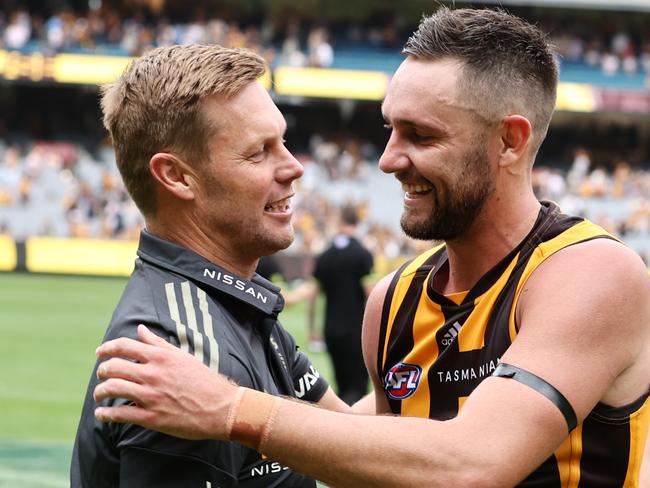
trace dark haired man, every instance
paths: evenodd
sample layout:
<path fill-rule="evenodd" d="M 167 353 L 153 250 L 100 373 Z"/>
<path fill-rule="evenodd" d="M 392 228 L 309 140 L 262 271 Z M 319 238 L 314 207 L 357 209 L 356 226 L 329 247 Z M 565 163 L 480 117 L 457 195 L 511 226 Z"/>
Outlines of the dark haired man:
<path fill-rule="evenodd" d="M 558 73 L 552 52 L 540 30 L 502 11 L 442 8 L 424 20 L 403 49 L 407 57 L 393 77 L 381 110 L 392 132 L 379 166 L 397 177 L 405 191 L 402 227 L 410 236 L 444 241 L 379 283 L 369 297 L 364 320 L 364 357 L 375 387 L 376 413 L 397 413 L 401 417 L 352 415 L 329 412 L 233 386 L 140 328 L 141 343 L 125 340 L 105 344 L 99 351 L 100 358 L 124 355 L 142 360 L 141 365 L 114 358 L 100 365 L 99 376 L 109 379 L 94 390 L 98 399 L 122 394 L 136 400 L 139 406 L 97 410 L 97 417 L 106 421 L 133 421 L 178 435 L 238 440 L 282 462 L 336 486 L 437 487 L 583 486 L 636 487 L 650 419 L 650 279 L 638 255 L 593 223 L 562 214 L 555 204 L 537 201 L 531 188 L 531 168 L 554 109 Z M 164 360 L 171 359 L 202 380 L 202 391 L 193 393 L 194 411 L 155 397 L 172 394 L 181 386 L 166 379 Z M 210 390 L 220 392 L 220 402 L 211 402 Z"/>

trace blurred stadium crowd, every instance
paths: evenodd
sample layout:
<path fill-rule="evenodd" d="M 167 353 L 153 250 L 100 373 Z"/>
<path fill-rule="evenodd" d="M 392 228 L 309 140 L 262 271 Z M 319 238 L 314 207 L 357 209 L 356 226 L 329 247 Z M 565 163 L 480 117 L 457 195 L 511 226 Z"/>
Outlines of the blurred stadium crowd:
<path fill-rule="evenodd" d="M 139 213 L 125 191 L 116 168 L 111 149 L 106 147 L 93 156 L 82 147 L 66 142 L 33 142 L 24 148 L 0 143 L 0 231 L 22 239 L 34 234 L 87 238 L 136 239 L 143 222 Z M 379 259 L 393 260 L 399 256 L 415 254 L 422 244 L 405 237 L 397 226 L 400 204 L 400 190 L 396 181 L 378 170 L 376 163 L 377 149 L 354 139 L 339 141 L 313 136 L 310 152 L 297 154 L 305 167 L 305 174 L 299 182 L 294 200 L 296 240 L 288 252 L 314 254 L 322 251 L 337 229 L 338 208 L 349 203 L 358 206 L 364 218 L 363 241 Z M 629 243 L 650 263 L 650 171 L 619 159 L 609 165 L 594 165 L 588 149 L 576 149 L 573 159 L 564 166 L 550 166 L 539 160 L 533 175 L 535 188 L 539 197 L 556 201 L 568 212 L 589 217 Z"/>
<path fill-rule="evenodd" d="M 304 16 L 284 7 L 265 13 L 252 8 L 238 14 L 234 8 L 189 8 L 182 2 L 113 2 L 92 0 L 59 7 L 53 2 L 18 2 L 0 11 L 0 49 L 48 55 L 64 52 L 135 56 L 153 47 L 181 43 L 212 43 L 253 48 L 264 55 L 272 66 L 343 67 L 391 72 L 401 60 L 399 50 L 420 15 L 408 17 L 393 6 L 364 16 L 326 22 L 316 15 Z M 97 102 L 97 87 L 7 83 L 0 92 L 0 129 L 0 231 L 20 240 L 36 235 L 123 239 L 136 239 L 143 221 L 123 187 L 101 125 Z M 294 202 L 297 238 L 289 253 L 312 255 L 322 251 L 337 228 L 338 207 L 351 203 L 361 208 L 364 244 L 376 255 L 378 263 L 417 253 L 423 245 L 403 236 L 398 226 L 402 193 L 396 180 L 381 174 L 376 164 L 388 134 L 383 131 L 378 102 L 283 98 L 277 100 L 288 121 L 288 146 L 306 166 Z M 538 197 L 558 201 L 565 211 L 589 217 L 626 241 L 650 264 L 650 122 L 642 115 L 592 113 L 587 116 L 566 113 L 559 116 L 538 156 L 533 178 Z M 584 73 L 589 84 L 598 76 L 620 89 L 620 79 L 634 77 L 645 91 L 650 85 L 650 35 L 646 14 L 589 10 L 567 10 L 536 7 L 511 7 L 512 12 L 534 20 L 550 33 L 560 53 L 563 72 Z"/>
<path fill-rule="evenodd" d="M 262 53 L 271 64 L 328 67 L 337 64 L 337 53 L 343 58 L 352 54 L 369 55 L 368 49 L 387 49 L 389 55 L 395 55 L 414 26 L 396 11 L 383 13 L 361 24 L 357 22 L 338 22 L 331 25 L 307 20 L 297 15 L 270 17 L 257 14 L 244 19 L 235 17 L 227 10 L 212 9 L 201 6 L 178 11 L 131 3 L 125 7 L 95 0 L 82 12 L 66 6 L 46 11 L 31 11 L 23 5 L 0 13 L 0 47 L 10 50 L 48 53 L 71 52 L 136 56 L 153 47 L 192 43 L 215 43 L 231 47 L 249 47 Z M 596 67 L 606 74 L 624 73 L 629 74 L 650 73 L 650 35 L 644 23 L 620 16 L 585 15 L 578 19 L 564 15 L 555 10 L 512 9 L 523 16 L 534 16 L 538 24 L 551 35 L 564 63 Z"/>

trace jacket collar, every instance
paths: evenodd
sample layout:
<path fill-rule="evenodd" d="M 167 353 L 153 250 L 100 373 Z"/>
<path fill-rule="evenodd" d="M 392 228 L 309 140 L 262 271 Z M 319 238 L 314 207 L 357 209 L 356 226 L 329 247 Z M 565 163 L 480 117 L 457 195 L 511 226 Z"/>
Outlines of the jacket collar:
<path fill-rule="evenodd" d="M 255 273 L 252 280 L 245 279 L 209 261 L 200 255 L 188 249 L 149 233 L 144 229 L 140 235 L 140 239 L 137 254 L 142 260 L 172 271 L 178 274 L 203 284 L 211 288 L 248 304 L 268 315 L 276 315 L 283 309 L 284 301 L 280 294 L 280 288 Z"/>

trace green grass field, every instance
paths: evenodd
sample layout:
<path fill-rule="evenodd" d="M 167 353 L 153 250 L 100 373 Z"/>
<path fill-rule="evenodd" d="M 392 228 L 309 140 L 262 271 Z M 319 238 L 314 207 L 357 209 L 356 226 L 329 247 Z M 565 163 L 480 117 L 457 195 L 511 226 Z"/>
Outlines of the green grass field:
<path fill-rule="evenodd" d="M 0 488 L 41 488 L 69 486 L 68 469 L 71 450 L 83 398 L 94 361 L 94 350 L 101 340 L 113 309 L 121 294 L 126 281 L 122 279 L 0 273 Z M 299 345 L 306 346 L 306 312 L 303 304 L 297 304 L 286 310 L 282 320 L 284 325 L 295 337 Z M 310 358 L 325 377 L 332 382 L 331 366 L 325 354 L 309 353 Z"/>

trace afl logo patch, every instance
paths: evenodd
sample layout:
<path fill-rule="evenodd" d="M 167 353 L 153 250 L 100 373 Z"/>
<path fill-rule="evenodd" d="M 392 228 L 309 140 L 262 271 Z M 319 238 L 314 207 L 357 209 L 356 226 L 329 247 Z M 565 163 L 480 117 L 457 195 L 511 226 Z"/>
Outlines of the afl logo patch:
<path fill-rule="evenodd" d="M 384 388 L 389 398 L 396 400 L 402 400 L 407 398 L 415 392 L 419 384 L 422 370 L 420 366 L 401 362 L 392 367 L 386 375 L 384 381 Z"/>

